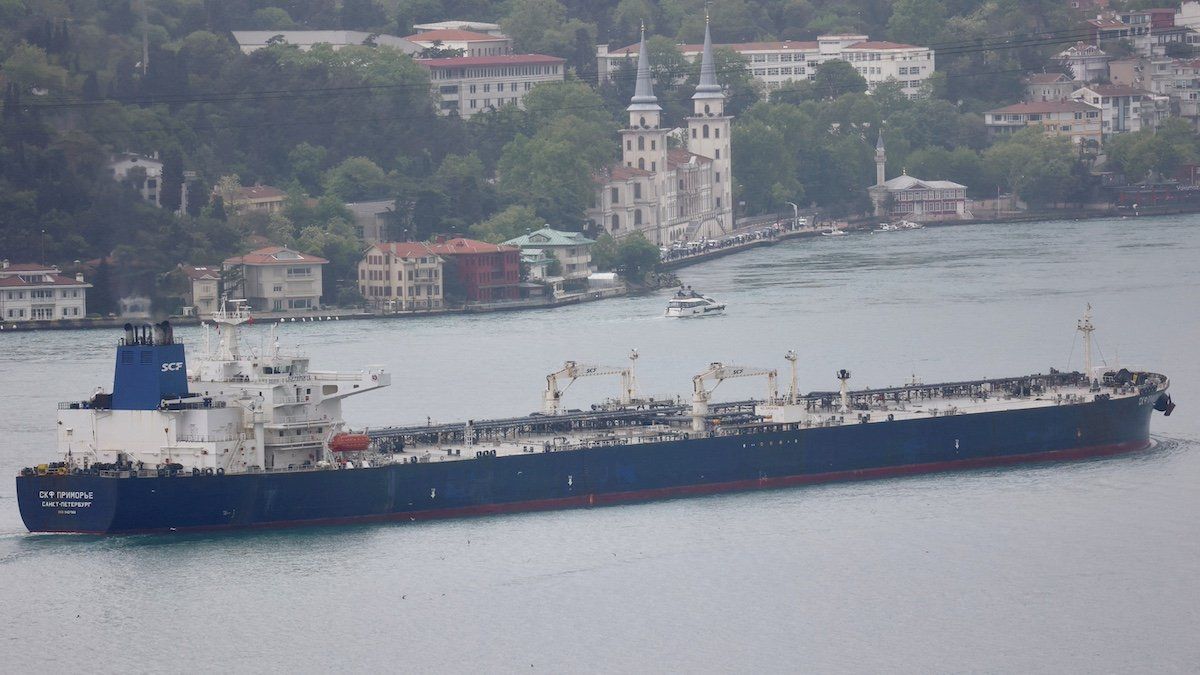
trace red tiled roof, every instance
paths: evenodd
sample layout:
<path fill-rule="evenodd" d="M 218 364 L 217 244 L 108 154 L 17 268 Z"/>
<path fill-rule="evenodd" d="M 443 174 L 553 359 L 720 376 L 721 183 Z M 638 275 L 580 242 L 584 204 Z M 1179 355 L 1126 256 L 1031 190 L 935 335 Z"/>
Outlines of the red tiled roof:
<path fill-rule="evenodd" d="M 449 68 L 479 66 L 530 65 L 535 64 L 560 64 L 566 62 L 563 58 L 539 54 L 521 54 L 519 55 L 508 55 L 440 58 L 434 59 L 418 59 L 417 63 L 432 68 Z"/>
<path fill-rule="evenodd" d="M 1027 82 L 1031 84 L 1049 84 L 1067 81 L 1067 77 L 1061 73 L 1036 73 L 1027 77 Z"/>
<path fill-rule="evenodd" d="M 374 245 L 380 250 L 393 256 L 402 258 L 423 257 L 429 255 L 435 255 L 430 246 L 422 242 L 382 242 Z"/>
<path fill-rule="evenodd" d="M 1019 103 L 1001 108 L 987 111 L 989 114 L 1010 113 L 1042 113 L 1088 111 L 1094 111 L 1097 107 L 1078 101 L 1047 101 L 1043 102 L 1029 102 Z"/>
<path fill-rule="evenodd" d="M 452 41 L 503 41 L 509 38 L 458 29 L 439 29 L 405 36 L 404 39 L 415 42 Z"/>
<path fill-rule="evenodd" d="M 815 50 L 820 46 L 814 41 L 784 41 L 782 42 L 757 42 L 714 44 L 714 48 L 720 48 L 735 51 L 762 51 L 790 49 L 795 50 Z M 631 45 L 610 51 L 610 55 L 634 55 L 639 53 L 639 45 L 635 43 Z M 703 44 L 680 44 L 676 47 L 683 53 L 700 53 L 703 48 Z"/>
<path fill-rule="evenodd" d="M 1102 96 L 1137 96 L 1150 95 L 1150 92 L 1125 85 L 1113 85 L 1091 85 L 1083 87 Z"/>
<path fill-rule="evenodd" d="M 888 50 L 911 49 L 920 49 L 920 46 L 902 43 L 898 43 L 887 41 L 869 41 L 859 42 L 846 47 L 846 49 L 865 49 Z"/>
<path fill-rule="evenodd" d="M 694 157 L 697 164 L 706 163 L 711 163 L 712 159 L 681 149 L 672 149 L 667 151 L 668 159 L 668 168 L 674 168 L 680 165 L 689 164 Z"/>
<path fill-rule="evenodd" d="M 762 42 L 753 42 L 714 44 L 714 48 L 721 48 L 737 52 L 746 51 L 812 50 L 819 49 L 819 43 L 815 41 L 764 41 Z M 915 45 L 885 41 L 873 41 L 869 40 L 853 43 L 845 49 L 875 49 L 879 50 L 900 49 L 918 49 L 923 47 Z M 632 44 L 609 52 L 610 55 L 636 55 L 639 50 L 639 44 Z M 700 53 L 703 48 L 703 44 L 680 44 L 676 47 L 683 53 Z"/>
<path fill-rule="evenodd" d="M 20 287 L 31 288 L 51 285 L 56 286 L 68 286 L 91 287 L 91 284 L 77 279 L 60 274 L 55 273 L 50 275 L 50 280 L 27 281 L 18 276 L 11 276 L 0 278 L 0 287 L 7 288 L 16 288 Z"/>
<path fill-rule="evenodd" d="M 512 252 L 520 251 L 518 247 L 493 244 L 461 237 L 456 237 L 443 242 L 432 244 L 429 248 L 438 255 L 455 255 Z"/>
<path fill-rule="evenodd" d="M 0 274 L 8 272 L 43 271 L 49 273 L 55 273 L 58 271 L 47 265 L 28 263 L 11 263 L 6 267 L 0 269 Z"/>
<path fill-rule="evenodd" d="M 281 246 L 268 246 L 243 255 L 229 258 L 223 262 L 227 265 L 283 265 L 301 263 L 327 264 L 328 260 L 315 256 L 298 252 Z M 285 251 L 292 253 L 299 257 L 281 259 L 273 256 Z"/>
<path fill-rule="evenodd" d="M 209 279 L 220 279 L 220 271 L 217 267 L 181 265 L 180 269 L 187 277 L 194 280 Z"/>
<path fill-rule="evenodd" d="M 614 165 L 597 175 L 598 182 L 606 182 L 609 180 L 628 180 L 631 178 L 649 176 L 653 175 L 650 171 L 621 165 Z"/>

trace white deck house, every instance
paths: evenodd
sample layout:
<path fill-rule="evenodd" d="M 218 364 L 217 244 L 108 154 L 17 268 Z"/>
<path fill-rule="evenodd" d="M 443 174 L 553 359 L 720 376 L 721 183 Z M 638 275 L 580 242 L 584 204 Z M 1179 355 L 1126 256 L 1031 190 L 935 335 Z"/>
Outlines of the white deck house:
<path fill-rule="evenodd" d="M 72 277 L 65 275 L 56 267 L 37 264 L 11 264 L 7 260 L 0 262 L 0 323 L 5 323 L 41 320 L 78 319 L 86 317 L 86 290 L 93 285 L 85 282 L 81 273 Z"/>

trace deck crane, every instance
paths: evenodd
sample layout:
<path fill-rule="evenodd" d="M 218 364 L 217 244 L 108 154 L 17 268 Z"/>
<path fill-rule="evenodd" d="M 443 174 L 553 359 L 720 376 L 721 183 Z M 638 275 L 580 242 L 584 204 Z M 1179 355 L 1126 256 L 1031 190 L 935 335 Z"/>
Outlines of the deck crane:
<path fill-rule="evenodd" d="M 636 383 L 634 375 L 634 365 L 639 355 L 636 349 L 632 349 L 628 356 L 630 364 L 625 368 L 578 363 L 574 361 L 566 361 L 561 369 L 546 376 L 546 387 L 543 397 L 543 413 L 549 415 L 558 415 L 561 411 L 561 398 L 566 389 L 578 379 L 584 377 L 611 375 L 620 375 L 622 386 L 619 402 L 623 405 L 629 405 L 636 397 Z M 559 378 L 569 378 L 568 383 L 559 390 L 558 383 Z"/>
<path fill-rule="evenodd" d="M 698 432 L 703 432 L 706 428 L 706 419 L 708 412 L 708 404 L 712 393 L 724 380 L 741 377 L 766 376 L 768 380 L 767 402 L 772 402 L 778 398 L 777 382 L 777 371 L 773 369 L 762 369 L 728 365 L 717 362 L 712 362 L 707 369 L 693 378 L 694 389 L 692 411 L 692 430 Z M 710 390 L 705 383 L 708 379 L 717 381 Z"/>

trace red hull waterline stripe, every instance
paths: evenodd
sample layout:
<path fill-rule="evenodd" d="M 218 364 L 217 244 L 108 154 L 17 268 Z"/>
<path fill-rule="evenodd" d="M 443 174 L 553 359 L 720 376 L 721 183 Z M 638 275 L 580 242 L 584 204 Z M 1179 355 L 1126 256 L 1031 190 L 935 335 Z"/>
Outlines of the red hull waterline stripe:
<path fill-rule="evenodd" d="M 1123 443 L 1007 456 L 978 458 L 865 469 L 650 489 L 616 493 L 579 495 L 571 497 L 443 509 L 306 520 L 274 521 L 244 525 L 232 524 L 226 525 L 103 532 L 85 532 L 81 534 L 143 534 L 173 532 L 194 532 L 239 529 L 257 529 L 399 521 L 417 521 L 552 510 L 648 501 L 690 496 L 835 482 L 842 482 L 1031 463 L 1061 461 L 1116 455 L 1149 448 L 1149 439 Z"/>

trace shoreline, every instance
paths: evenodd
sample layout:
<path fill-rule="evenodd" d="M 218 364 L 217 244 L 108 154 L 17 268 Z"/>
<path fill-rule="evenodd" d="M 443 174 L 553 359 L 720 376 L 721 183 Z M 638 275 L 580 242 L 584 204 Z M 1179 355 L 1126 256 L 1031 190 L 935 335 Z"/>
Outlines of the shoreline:
<path fill-rule="evenodd" d="M 294 313 L 263 313 L 253 320 L 262 323 L 281 323 L 381 319 L 396 319 L 548 309 L 646 293 L 657 289 L 633 287 L 624 284 L 614 287 L 567 295 L 545 301 L 511 301 L 496 303 L 483 303 L 450 308 L 384 313 L 361 309 L 332 309 L 324 312 Z M 923 222 L 924 228 L 992 224 L 1036 222 L 1050 220 L 1086 220 L 1134 218 L 1140 219 L 1200 213 L 1197 209 L 1165 209 L 1147 213 L 1122 214 L 1114 210 L 1100 211 L 1048 211 L 1014 213 L 988 217 Z M 796 230 L 786 230 L 771 237 L 755 239 L 663 262 L 660 271 L 671 271 L 762 247 L 770 247 L 784 242 L 820 236 L 821 231 L 829 228 L 815 225 Z M 0 334 L 49 330 L 119 329 L 126 323 L 152 322 L 154 318 L 108 318 L 100 318 L 0 323 Z M 870 232 L 881 221 L 875 217 L 840 223 L 840 228 L 847 232 Z M 198 326 L 211 321 L 193 317 L 167 317 L 174 326 Z M 741 229 L 747 234 L 764 229 L 761 222 Z"/>

